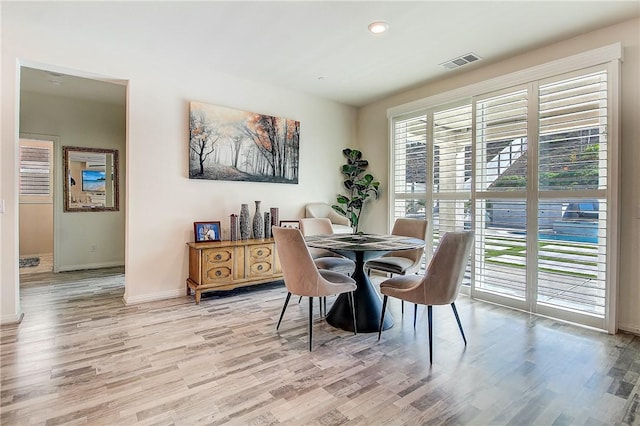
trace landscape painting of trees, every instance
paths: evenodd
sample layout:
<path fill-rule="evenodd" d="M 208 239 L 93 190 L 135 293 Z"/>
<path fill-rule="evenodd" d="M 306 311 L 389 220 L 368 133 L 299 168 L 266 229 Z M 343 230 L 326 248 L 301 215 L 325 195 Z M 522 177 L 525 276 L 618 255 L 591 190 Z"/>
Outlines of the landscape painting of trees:
<path fill-rule="evenodd" d="M 299 148 L 300 125 L 299 121 L 256 113 L 243 111 L 197 102 L 190 102 L 189 179 L 244 181 L 298 184 Z"/>

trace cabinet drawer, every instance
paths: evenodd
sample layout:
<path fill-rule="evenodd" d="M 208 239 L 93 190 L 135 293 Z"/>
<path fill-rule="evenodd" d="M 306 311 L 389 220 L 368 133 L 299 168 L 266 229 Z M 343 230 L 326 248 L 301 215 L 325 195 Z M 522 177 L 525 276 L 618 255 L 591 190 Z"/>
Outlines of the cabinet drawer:
<path fill-rule="evenodd" d="M 273 255 L 273 250 L 272 246 L 268 245 L 255 245 L 249 247 L 249 256 L 251 262 L 265 260 L 270 260 Z"/>
<path fill-rule="evenodd" d="M 250 277 L 254 277 L 262 275 L 272 275 L 273 271 L 272 263 L 267 261 L 260 261 L 251 263 L 249 273 Z"/>
<path fill-rule="evenodd" d="M 250 278 L 255 277 L 269 275 L 273 274 L 273 260 L 274 256 L 273 251 L 273 245 L 254 245 L 248 247 L 248 274 Z"/>
<path fill-rule="evenodd" d="M 212 264 L 225 264 L 230 262 L 232 258 L 232 253 L 231 249 L 204 249 L 203 252 L 203 261 L 206 269 Z"/>
<path fill-rule="evenodd" d="M 229 248 L 218 248 L 214 249 L 205 249 L 202 254 L 203 264 L 203 284 L 210 284 L 229 281 L 233 275 L 233 263 L 232 250 Z"/>
<path fill-rule="evenodd" d="M 228 282 L 232 275 L 232 271 L 231 267 L 227 266 L 221 266 L 219 267 L 212 267 L 205 270 L 204 283 L 206 284 L 210 284 L 218 282 Z"/>

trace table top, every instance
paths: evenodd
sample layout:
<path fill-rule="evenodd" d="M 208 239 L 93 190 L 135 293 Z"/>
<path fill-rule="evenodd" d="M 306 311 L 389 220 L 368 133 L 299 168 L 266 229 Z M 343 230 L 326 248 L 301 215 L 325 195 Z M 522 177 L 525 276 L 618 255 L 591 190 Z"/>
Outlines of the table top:
<path fill-rule="evenodd" d="M 393 235 L 369 234 L 355 235 L 357 234 L 331 234 L 329 235 L 317 235 L 305 237 L 305 241 L 309 247 L 333 250 L 366 251 L 389 251 L 410 250 L 423 247 L 426 241 L 420 239 L 403 236 Z"/>

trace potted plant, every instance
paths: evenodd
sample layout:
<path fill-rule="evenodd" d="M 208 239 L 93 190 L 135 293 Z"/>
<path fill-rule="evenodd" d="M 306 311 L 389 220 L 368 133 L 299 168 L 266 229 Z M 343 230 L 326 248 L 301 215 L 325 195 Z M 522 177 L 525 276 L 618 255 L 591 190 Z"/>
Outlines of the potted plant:
<path fill-rule="evenodd" d="M 342 151 L 347 159 L 347 163 L 342 166 L 341 172 L 345 178 L 343 184 L 347 191 L 346 195 L 340 193 L 337 197 L 337 204 L 331 206 L 334 210 L 348 218 L 351 226 L 354 230 L 354 233 L 358 233 L 358 227 L 361 214 L 366 201 L 372 194 L 377 199 L 379 195 L 379 188 L 380 182 L 374 180 L 372 174 L 365 174 L 367 168 L 369 164 L 367 160 L 362 159 L 362 153 L 358 150 L 347 148 Z"/>

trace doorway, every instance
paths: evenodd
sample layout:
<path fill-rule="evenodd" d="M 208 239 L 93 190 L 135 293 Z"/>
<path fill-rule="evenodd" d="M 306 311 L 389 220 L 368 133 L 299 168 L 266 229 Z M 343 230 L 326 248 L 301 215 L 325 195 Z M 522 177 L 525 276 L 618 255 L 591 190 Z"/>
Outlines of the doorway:
<path fill-rule="evenodd" d="M 24 186 L 22 170 L 29 170 L 32 174 L 45 173 L 26 160 L 27 149 L 41 149 L 43 144 L 47 146 L 49 162 L 49 189 L 47 202 L 24 204 L 21 196 L 19 228 L 20 254 L 22 264 L 39 265 L 20 269 L 20 272 L 66 271 L 118 267 L 124 266 L 125 228 L 125 199 L 124 195 L 126 175 L 124 166 L 119 176 L 119 194 L 122 198 L 119 208 L 108 211 L 67 211 L 64 206 L 65 186 L 65 170 L 62 153 L 64 147 L 77 147 L 89 150 L 106 149 L 119 153 L 122 164 L 126 161 L 126 80 L 86 78 L 77 75 L 65 74 L 44 69 L 22 66 L 20 70 L 20 108 L 19 115 L 20 151 L 25 151 L 25 168 L 21 162 L 19 179 L 22 191 Z M 92 197 L 97 197 L 97 191 L 92 191 Z M 31 214 L 33 210 L 39 210 L 38 214 Z M 36 148 L 26 148 L 30 143 Z"/>
<path fill-rule="evenodd" d="M 34 136 L 29 138 L 20 137 L 19 144 L 19 270 L 21 275 L 30 273 L 53 272 L 54 244 L 53 220 L 54 214 L 54 180 L 53 176 L 54 164 L 54 141 L 50 138 Z"/>

